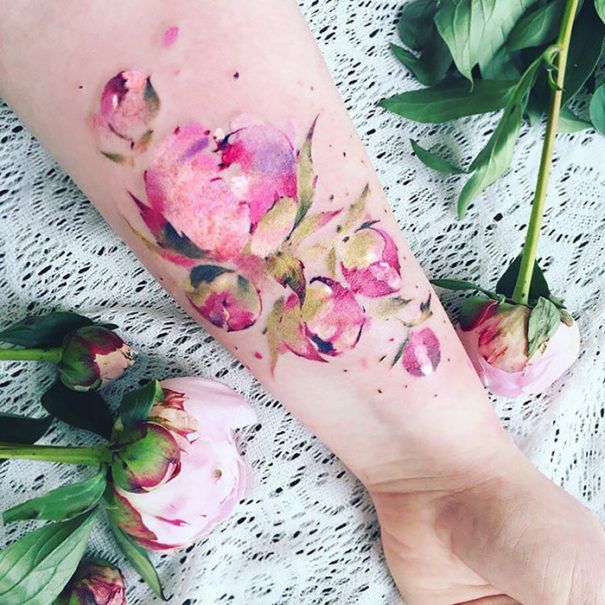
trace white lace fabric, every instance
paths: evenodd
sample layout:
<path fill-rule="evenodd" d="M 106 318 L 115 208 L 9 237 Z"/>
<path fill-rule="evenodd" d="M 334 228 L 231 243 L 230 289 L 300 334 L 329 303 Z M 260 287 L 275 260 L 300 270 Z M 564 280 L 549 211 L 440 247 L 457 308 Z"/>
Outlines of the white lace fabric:
<path fill-rule="evenodd" d="M 22 126 L 8 107 L 0 105 L 0 311 L 2 324 L 58 308 L 72 309 L 116 323 L 138 353 L 136 368 L 106 392 L 109 401 L 118 402 L 122 392 L 145 378 L 181 375 L 204 375 L 230 384 L 253 403 L 261 424 L 240 433 L 239 442 L 254 476 L 254 487 L 232 516 L 205 539 L 177 555 L 154 556 L 172 605 L 391 604 L 402 603 L 385 566 L 372 504 L 363 489 L 335 457 L 260 387 L 253 377 L 174 304 L 58 166 Z M 424 167 L 410 152 L 410 137 L 432 149 L 454 148 L 456 159 L 468 160 L 480 149 L 494 124 L 493 116 L 467 119 L 436 127 L 406 121 L 375 106 L 380 99 L 418 85 L 391 55 L 387 44 L 394 39 L 401 0 L 301 0 L 301 4 L 336 82 L 378 172 L 402 229 L 430 277 L 453 276 L 471 278 L 491 286 L 521 246 L 538 165 L 543 129 L 524 127 L 511 171 L 480 199 L 463 222 L 455 218 L 454 201 L 463 181 L 458 177 L 447 179 Z M 499 415 L 516 440 L 546 474 L 584 502 L 605 522 L 605 352 L 605 139 L 590 131 L 558 138 L 540 255 L 553 291 L 564 296 L 583 333 L 582 354 L 574 369 L 545 394 L 525 400 L 495 400 Z M 27 462 L 0 464 L 0 509 L 85 475 L 72 467 Z M 38 399 L 51 382 L 51 372 L 38 366 L 4 362 L 0 367 L 0 411 L 42 414 Z M 99 522 L 90 541 L 90 553 L 108 558 L 125 568 L 130 605 L 160 603 L 117 553 L 104 522 Z M 55 422 L 44 443 L 89 443 L 88 435 Z M 15 539 L 36 524 L 18 523 L 2 528 L 0 546 Z M 453 303 L 455 295 L 445 295 L 445 303 Z"/>

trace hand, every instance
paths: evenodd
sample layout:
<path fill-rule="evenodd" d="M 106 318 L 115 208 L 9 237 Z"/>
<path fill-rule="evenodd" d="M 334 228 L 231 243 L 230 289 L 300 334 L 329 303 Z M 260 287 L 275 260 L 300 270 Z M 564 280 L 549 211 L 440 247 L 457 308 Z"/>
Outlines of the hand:
<path fill-rule="evenodd" d="M 376 476 L 367 483 L 381 523 L 384 548 L 389 566 L 407 605 L 602 605 L 605 601 L 605 532 L 593 515 L 573 498 L 540 474 L 514 446 L 508 444 L 503 451 L 485 452 L 472 463 L 447 476 L 409 480 L 403 477 L 381 482 Z"/>

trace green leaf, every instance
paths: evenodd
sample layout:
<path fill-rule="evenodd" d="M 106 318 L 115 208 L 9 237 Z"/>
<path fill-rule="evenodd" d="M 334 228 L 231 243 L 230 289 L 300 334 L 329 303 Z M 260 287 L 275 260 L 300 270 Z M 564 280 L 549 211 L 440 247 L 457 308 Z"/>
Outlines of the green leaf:
<path fill-rule="evenodd" d="M 398 33 L 401 40 L 406 46 L 414 50 L 420 50 L 427 46 L 431 41 L 436 30 L 433 20 L 438 8 L 438 2 L 435 0 L 412 0 L 403 6 L 398 24 Z"/>
<path fill-rule="evenodd" d="M 380 101 L 380 106 L 401 116 L 412 120 L 424 123 L 440 123 L 466 116 L 501 110 L 509 101 L 514 92 L 516 83 L 508 81 L 482 80 L 477 81 L 471 90 L 467 81 L 459 79 L 454 79 L 428 88 L 406 92 Z"/>
<path fill-rule="evenodd" d="M 486 303 L 491 303 L 490 299 L 480 296 L 473 296 L 464 300 L 461 306 L 458 319 L 460 326 L 463 330 L 467 330 L 472 329 L 473 325 L 478 318 L 478 314 L 482 311 L 489 312 L 489 309 L 493 308 L 493 305 L 486 309 Z"/>
<path fill-rule="evenodd" d="M 508 81 L 520 79 L 521 73 L 514 59 L 505 47 L 501 47 L 494 56 L 491 61 L 485 64 L 481 69 L 481 75 L 483 79 L 502 80 Z"/>
<path fill-rule="evenodd" d="M 284 252 L 279 252 L 266 260 L 266 266 L 269 273 L 278 283 L 284 287 L 289 287 L 292 291 L 296 293 L 301 303 L 305 300 L 306 286 L 306 281 L 304 273 L 304 265 L 300 260 L 289 254 Z"/>
<path fill-rule="evenodd" d="M 465 170 L 455 165 L 449 161 L 436 154 L 425 149 L 412 139 L 411 144 L 414 151 L 420 160 L 428 167 L 443 173 L 450 174 L 460 174 L 465 172 Z"/>
<path fill-rule="evenodd" d="M 94 517 L 88 514 L 66 522 L 47 525 L 28 534 L 0 551 L 0 602 L 4 605 L 49 605 L 59 594 L 74 573 L 84 553 Z"/>
<path fill-rule="evenodd" d="M 478 63 L 481 69 L 492 61 L 498 50 L 502 47 L 517 21 L 536 0 L 509 0 L 505 2 L 498 0 L 442 0 L 440 7 L 435 16 L 435 23 L 439 32 L 447 44 L 457 67 L 461 74 L 469 80 L 473 81 L 472 70 Z"/>
<path fill-rule="evenodd" d="M 594 0 L 596 11 L 603 22 L 605 22 L 605 0 Z"/>
<path fill-rule="evenodd" d="M 10 414 L 0 414 L 0 441 L 11 443 L 23 443 L 32 444 L 45 435 L 53 420 L 52 416 L 48 416 L 40 418 L 32 418 Z"/>
<path fill-rule="evenodd" d="M 521 264 L 522 255 L 520 253 L 514 260 L 505 272 L 500 278 L 496 286 L 496 292 L 508 298 L 512 298 Z M 529 301 L 534 301 L 541 297 L 549 299 L 552 296 L 544 274 L 536 260 L 532 277 L 529 294 Z"/>
<path fill-rule="evenodd" d="M 561 321 L 561 315 L 559 310 L 551 301 L 543 297 L 539 297 L 536 305 L 531 312 L 528 323 L 528 357 L 531 358 L 555 333 Z"/>
<path fill-rule="evenodd" d="M 563 106 L 559 117 L 558 132 L 569 134 L 588 129 L 593 128 L 593 124 L 576 116 L 569 108 Z"/>
<path fill-rule="evenodd" d="M 506 43 L 508 50 L 512 52 L 527 48 L 545 45 L 555 40 L 559 32 L 563 11 L 565 4 L 565 0 L 555 0 L 530 12 L 519 20 L 514 27 L 509 36 Z"/>
<path fill-rule="evenodd" d="M 407 50 L 394 44 L 390 45 L 392 52 L 399 61 L 408 68 L 420 83 L 426 86 L 432 86 L 443 80 L 452 63 L 451 55 L 447 47 L 440 36 L 436 34 L 433 40 L 418 56 Z"/>
<path fill-rule="evenodd" d="M 41 519 L 53 521 L 59 521 L 72 519 L 94 508 L 103 495 L 106 485 L 106 472 L 104 468 L 98 473 L 89 479 L 52 490 L 45 494 L 4 511 L 3 520 L 5 524 L 17 521 L 31 519 Z"/>
<path fill-rule="evenodd" d="M 599 86 L 593 95 L 590 104 L 590 115 L 592 123 L 597 130 L 603 134 L 605 134 L 605 83 Z"/>
<path fill-rule="evenodd" d="M 167 600 L 164 594 L 159 577 L 145 550 L 138 545 L 118 527 L 111 523 L 111 528 L 117 543 L 121 551 L 135 569 L 158 597 L 165 601 Z"/>
<path fill-rule="evenodd" d="M 514 91 L 494 132 L 486 145 L 473 161 L 469 169 L 474 172 L 463 188 L 458 200 L 458 217 L 463 217 L 471 202 L 489 186 L 495 182 L 509 167 L 512 161 L 513 153 L 520 131 L 528 96 L 542 62 L 541 55 L 526 70 L 514 88 Z"/>
<path fill-rule="evenodd" d="M 312 141 L 317 119 L 316 117 L 310 128 L 305 141 L 300 151 L 297 164 L 297 180 L 298 202 L 299 200 L 298 210 L 294 226 L 296 227 L 302 220 L 312 206 L 315 190 L 316 179 L 313 166 L 312 153 Z"/>
<path fill-rule="evenodd" d="M 566 105 L 581 89 L 595 70 L 603 50 L 605 35 L 605 24 L 598 18 L 593 3 L 587 2 L 576 19 L 570 44 L 563 94 L 562 104 Z"/>
<path fill-rule="evenodd" d="M 107 439 L 110 437 L 113 425 L 113 418 L 107 403 L 98 392 L 78 392 L 70 390 L 57 380 L 46 392 L 42 397 L 41 402 L 44 408 L 51 414 L 62 421 L 74 427 L 87 430 L 98 434 Z"/>
<path fill-rule="evenodd" d="M 431 284 L 438 287 L 454 291 L 465 291 L 472 290 L 481 292 L 490 298 L 497 300 L 501 299 L 502 297 L 491 291 L 487 290 L 472 282 L 465 280 L 444 278 L 442 279 L 436 279 L 430 280 Z"/>
<path fill-rule="evenodd" d="M 41 316 L 28 317 L 0 332 L 0 341 L 28 348 L 48 348 L 57 347 L 61 345 L 66 334 L 81 327 L 94 324 L 92 320 L 73 312 L 56 312 Z"/>
<path fill-rule="evenodd" d="M 152 380 L 142 387 L 128 392 L 123 396 L 119 411 L 119 415 L 122 425 L 126 428 L 147 419 L 152 408 L 156 402 L 162 400 L 164 396 L 160 383 L 156 380 Z"/>

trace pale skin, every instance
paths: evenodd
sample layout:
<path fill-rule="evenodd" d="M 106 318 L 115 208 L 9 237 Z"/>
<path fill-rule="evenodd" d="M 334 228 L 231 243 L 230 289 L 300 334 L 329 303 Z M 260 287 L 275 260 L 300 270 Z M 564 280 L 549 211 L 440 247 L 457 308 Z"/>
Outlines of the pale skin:
<path fill-rule="evenodd" d="M 177 302 L 248 366 L 261 383 L 330 447 L 367 487 L 377 508 L 387 562 L 407 605 L 502 605 L 519 602 L 525 605 L 596 605 L 605 602 L 605 537 L 601 525 L 584 507 L 536 471 L 504 433 L 435 294 L 431 299 L 431 314 L 422 325 L 432 330 L 440 342 L 440 361 L 427 375 L 415 376 L 391 363 L 407 332 L 400 322 L 375 316 L 373 300 L 363 300 L 366 317 L 359 343 L 321 363 L 285 351 L 272 372 L 265 330 L 270 306 L 288 290 L 268 279 L 260 287 L 264 308 L 253 326 L 229 333 L 206 322 L 191 304 L 182 285 L 188 271 L 167 260 L 143 242 L 132 228 L 152 239 L 127 190 L 145 198 L 142 177 L 162 139 L 177 127 L 197 120 L 211 130 L 227 130 L 233 118 L 247 113 L 288 133 L 299 150 L 312 123 L 318 117 L 313 140 L 313 160 L 317 181 L 314 208 L 322 212 L 349 207 L 369 183 L 368 210 L 398 246 L 401 281 L 398 296 L 424 302 L 432 290 L 397 227 L 371 166 L 296 4 L 289 0 L 229 1 L 219 2 L 180 0 L 168 3 L 148 0 L 71 2 L 67 0 L 0 1 L 0 94 L 17 112 L 25 124 L 52 153 L 106 219 Z M 119 164 L 101 155 L 99 137 L 91 124 L 104 84 L 118 72 L 132 68 L 150 76 L 162 103 L 153 121 L 154 139 L 131 163 Z M 305 256 L 306 276 L 325 274 L 324 261 Z M 161 43 L 164 31 L 178 25 L 179 37 L 168 48 Z"/>

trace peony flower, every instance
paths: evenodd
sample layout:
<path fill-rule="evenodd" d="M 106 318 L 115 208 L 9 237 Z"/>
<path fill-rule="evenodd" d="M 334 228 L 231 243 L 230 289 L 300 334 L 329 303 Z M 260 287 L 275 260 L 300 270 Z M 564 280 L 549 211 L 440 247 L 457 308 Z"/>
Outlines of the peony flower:
<path fill-rule="evenodd" d="M 125 588 L 124 578 L 120 570 L 106 561 L 99 559 L 89 559 L 81 561 L 74 575 L 54 603 L 58 605 L 126 605 Z"/>
<path fill-rule="evenodd" d="M 341 270 L 352 291 L 368 297 L 379 297 L 388 295 L 400 290 L 401 285 L 400 266 L 397 247 L 391 237 L 386 231 L 370 226 L 363 226 L 352 235 L 345 238 L 341 247 Z"/>
<path fill-rule="evenodd" d="M 150 123 L 159 110 L 160 101 L 152 85 L 149 77 L 138 71 L 131 70 L 120 72 L 109 80 L 102 91 L 99 110 L 94 120 L 97 127 L 105 128 L 119 137 L 134 143 L 146 134 Z"/>
<path fill-rule="evenodd" d="M 547 388 L 571 366 L 579 354 L 579 332 L 576 323 L 566 314 L 557 313 L 551 333 L 530 353 L 529 333 L 532 310 L 524 305 L 517 305 L 474 297 L 463 311 L 457 332 L 476 370 L 485 386 L 495 394 L 510 397 L 538 393 Z"/>
<path fill-rule="evenodd" d="M 417 377 L 423 377 L 432 374 L 437 368 L 441 360 L 441 352 L 440 343 L 433 331 L 429 328 L 423 328 L 423 329 L 412 331 L 404 344 L 402 354 L 402 363 L 405 370 L 410 374 Z"/>
<path fill-rule="evenodd" d="M 297 179 L 296 154 L 291 142 L 285 134 L 272 125 L 255 124 L 237 130 L 228 135 L 219 143 L 223 167 L 237 169 L 237 191 L 237 196 L 249 205 L 252 224 L 254 227 L 280 198 L 297 199 Z"/>
<path fill-rule="evenodd" d="M 261 298 L 257 289 L 249 280 L 236 272 L 213 265 L 201 265 L 191 269 L 190 278 L 186 288 L 188 299 L 201 316 L 217 327 L 230 331 L 238 331 L 246 329 L 254 324 L 260 315 L 262 308 Z"/>
<path fill-rule="evenodd" d="M 154 236 L 164 256 L 171 261 L 188 266 L 196 265 L 196 259 L 206 258 L 215 261 L 235 260 L 243 251 L 252 233 L 258 230 L 251 243 L 251 253 L 263 256 L 275 251 L 294 227 L 298 208 L 296 154 L 288 137 L 274 126 L 259 124 L 243 127 L 220 139 L 216 145 L 210 132 L 197 122 L 175 129 L 155 150 L 144 177 L 148 206 L 133 196 L 145 223 Z"/>
<path fill-rule="evenodd" d="M 246 469 L 237 451 L 232 431 L 255 422 L 255 414 L 243 398 L 225 385 L 201 378 L 178 378 L 161 381 L 163 398 L 155 403 L 146 422 L 131 429 L 118 431 L 112 470 L 114 484 L 113 499 L 108 509 L 112 521 L 145 549 L 169 551 L 186 546 L 209 532 L 230 514 L 244 493 L 247 479 Z"/>
<path fill-rule="evenodd" d="M 247 241 L 250 231 L 250 212 L 247 204 L 236 197 L 226 181 L 220 177 L 220 155 L 211 152 L 209 148 L 211 143 L 210 132 L 201 125 L 194 123 L 176 129 L 155 149 L 151 162 L 144 175 L 147 198 L 152 209 L 158 216 L 154 225 L 147 224 L 156 237 L 160 230 L 172 230 L 176 234 L 184 236 L 205 255 L 215 260 L 228 260 L 238 256 Z"/>
<path fill-rule="evenodd" d="M 76 391 L 87 391 L 94 390 L 121 377 L 125 370 L 133 364 L 133 351 L 119 336 L 110 330 L 96 325 L 91 325 L 80 328 L 67 335 L 63 342 L 61 359 L 57 366 L 61 381 L 69 388 Z"/>
<path fill-rule="evenodd" d="M 312 360 L 325 361 L 324 356 L 333 357 L 354 348 L 359 340 L 366 319 L 364 310 L 356 300 L 352 292 L 331 278 L 317 277 L 311 280 L 306 289 L 305 300 L 301 308 L 297 295 L 293 294 L 285 301 L 278 328 L 281 341 L 281 349 L 289 350 L 299 356 Z"/>

